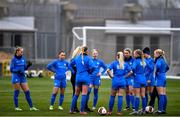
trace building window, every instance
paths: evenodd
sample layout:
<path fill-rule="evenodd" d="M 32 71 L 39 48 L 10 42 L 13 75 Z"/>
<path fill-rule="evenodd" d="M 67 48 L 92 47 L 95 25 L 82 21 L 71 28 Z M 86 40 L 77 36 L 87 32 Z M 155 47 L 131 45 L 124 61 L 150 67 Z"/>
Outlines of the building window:
<path fill-rule="evenodd" d="M 0 47 L 4 46 L 3 45 L 3 33 L 0 33 Z"/>
<path fill-rule="evenodd" d="M 12 47 L 21 46 L 22 44 L 21 40 L 22 42 L 22 35 L 18 34 L 12 34 L 11 37 L 11 45 Z"/>
<path fill-rule="evenodd" d="M 117 36 L 116 40 L 117 48 L 117 53 L 119 51 L 123 51 L 123 50 L 125 47 L 125 36 Z"/>
<path fill-rule="evenodd" d="M 138 49 L 142 49 L 142 41 L 143 37 L 141 36 L 134 36 L 134 50 Z"/>
<path fill-rule="evenodd" d="M 159 48 L 159 37 L 157 36 L 151 36 L 150 39 L 150 44 L 151 52 L 155 51 L 154 50 Z M 151 54 L 153 54 L 152 52 Z"/>

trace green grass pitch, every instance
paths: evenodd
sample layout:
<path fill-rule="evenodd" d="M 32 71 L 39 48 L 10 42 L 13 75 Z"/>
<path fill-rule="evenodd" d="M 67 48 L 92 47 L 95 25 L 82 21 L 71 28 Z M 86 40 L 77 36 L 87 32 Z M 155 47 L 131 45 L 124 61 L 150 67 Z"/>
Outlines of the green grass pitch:
<path fill-rule="evenodd" d="M 60 111 L 57 109 L 58 105 L 59 94 L 56 98 L 56 102 L 54 106 L 54 110 L 50 111 L 48 110 L 50 101 L 50 97 L 52 92 L 53 84 L 53 80 L 49 78 L 45 78 L 39 79 L 38 78 L 28 79 L 28 83 L 30 88 L 31 93 L 31 97 L 33 101 L 34 106 L 40 109 L 40 111 L 29 111 L 29 108 L 24 96 L 24 94 L 21 89 L 21 91 L 19 97 L 19 105 L 23 110 L 22 112 L 18 112 L 14 111 L 13 95 L 13 91 L 10 78 L 0 78 L 0 116 L 79 116 L 79 113 L 75 114 L 76 115 L 69 114 L 69 111 L 72 98 L 72 88 L 69 80 L 67 83 L 67 87 L 65 93 L 64 104 L 63 102 L 64 111 Z M 180 90 L 179 83 L 180 85 L 180 80 L 168 80 L 167 83 L 167 89 L 168 101 L 167 114 L 165 114 L 169 116 L 173 115 L 175 116 L 180 115 L 179 111 L 180 107 Z M 102 80 L 101 86 L 99 90 L 99 100 L 97 106 L 97 108 L 101 106 L 108 107 L 108 103 L 109 99 L 111 84 L 111 80 Z M 116 115 L 117 107 L 117 97 L 116 99 L 113 114 L 114 115 Z M 88 112 L 88 116 L 97 116 L 97 109 L 96 111 L 89 113 Z M 91 97 L 89 103 L 89 107 L 92 107 L 92 100 L 93 94 L 91 94 Z M 128 113 L 130 112 L 123 111 L 124 116 L 130 114 Z M 78 101 L 78 108 L 80 105 L 81 95 Z M 124 99 L 123 108 L 125 107 L 125 101 Z"/>

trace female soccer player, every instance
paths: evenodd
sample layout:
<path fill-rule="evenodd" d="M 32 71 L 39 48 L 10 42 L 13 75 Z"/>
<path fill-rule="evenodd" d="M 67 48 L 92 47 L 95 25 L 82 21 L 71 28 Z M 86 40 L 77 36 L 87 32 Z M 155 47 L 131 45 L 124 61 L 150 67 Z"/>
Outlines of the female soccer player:
<path fill-rule="evenodd" d="M 93 49 L 92 51 L 92 55 L 93 59 L 92 59 L 95 66 L 95 68 L 94 73 L 93 71 L 90 75 L 90 81 L 91 79 L 90 84 L 88 91 L 87 98 L 87 106 L 88 104 L 89 96 L 91 92 L 92 88 L 94 88 L 94 97 L 92 110 L 95 110 L 96 108 L 97 103 L 98 99 L 98 90 L 101 83 L 101 81 L 100 76 L 105 73 L 105 72 L 107 68 L 105 64 L 102 60 L 98 59 L 98 51 L 97 49 Z M 101 68 L 103 68 L 103 71 L 101 71 Z"/>
<path fill-rule="evenodd" d="M 145 92 L 146 82 L 146 78 L 144 72 L 145 74 L 145 68 L 147 64 L 144 60 L 143 52 L 139 49 L 138 49 L 134 51 L 134 55 L 135 59 L 132 66 L 132 70 L 135 77 L 134 78 L 134 84 L 133 88 L 134 86 L 135 96 L 135 111 L 129 114 L 131 115 L 144 114 L 145 112 L 146 103 Z M 142 109 L 141 113 L 138 113 L 139 106 L 140 100 L 140 95 L 142 99 Z"/>
<path fill-rule="evenodd" d="M 154 61 L 152 57 L 150 55 L 150 49 L 147 47 L 143 49 L 144 56 L 145 60 L 148 64 L 150 66 L 147 66 L 145 70 L 145 74 L 147 82 L 146 92 L 145 97 L 146 95 L 146 106 L 148 103 L 148 94 L 150 97 L 153 91 L 153 89 L 155 85 L 155 78 L 153 77 L 154 67 Z"/>
<path fill-rule="evenodd" d="M 54 109 L 53 107 L 56 97 L 57 94 L 60 88 L 59 108 L 58 106 L 59 111 L 60 110 L 63 110 L 62 103 L 63 105 L 64 98 L 64 94 L 66 86 L 66 73 L 69 69 L 70 70 L 73 72 L 73 71 L 69 64 L 65 59 L 65 52 L 61 51 L 60 51 L 58 55 L 58 59 L 57 59 L 53 61 L 47 65 L 47 69 L 54 73 L 55 73 L 54 85 L 53 92 L 51 98 L 51 100 L 49 110 L 53 110 Z"/>
<path fill-rule="evenodd" d="M 126 78 L 126 109 L 123 110 L 130 110 L 130 103 L 131 103 L 133 111 L 135 108 L 134 97 L 133 84 L 134 76 L 132 75 Z M 125 48 L 123 52 L 124 56 L 124 60 L 126 64 L 127 63 L 131 68 L 134 60 L 132 57 L 132 50 L 128 48 Z"/>
<path fill-rule="evenodd" d="M 71 82 L 73 90 L 73 97 L 75 93 L 75 87 L 76 75 L 77 69 L 76 71 L 76 66 L 72 66 L 72 67 L 74 71 L 75 72 L 71 74 Z M 81 52 L 81 47 L 79 46 L 73 51 L 71 60 L 72 62 L 74 58 L 75 60 L 75 57 L 79 55 Z M 74 109 L 75 112 L 79 112 L 79 109 L 77 108 L 77 104 L 76 102 Z"/>
<path fill-rule="evenodd" d="M 25 94 L 26 99 L 30 107 L 31 112 L 32 111 L 35 111 L 40 110 L 34 107 L 33 106 L 32 100 L 31 100 L 29 87 L 27 83 L 27 81 L 25 75 L 25 70 L 26 70 L 33 64 L 29 62 L 30 63 L 26 64 L 26 59 L 23 55 L 23 48 L 21 47 L 17 47 L 15 51 L 15 54 L 11 61 L 10 68 L 10 70 L 12 74 L 12 83 L 14 90 L 14 98 L 15 110 L 17 111 L 21 111 L 23 110 L 19 107 L 18 102 L 18 98 L 20 90 L 20 86 L 21 87 Z"/>
<path fill-rule="evenodd" d="M 126 62 L 125 64 L 123 54 L 122 52 L 118 52 L 117 55 L 117 59 L 111 63 L 108 69 L 107 68 L 107 72 L 110 78 L 112 78 L 112 85 L 111 94 L 109 102 L 109 109 L 107 114 L 110 115 L 112 115 L 113 108 L 114 104 L 114 100 L 115 100 L 116 93 L 118 93 L 118 106 L 117 115 L 122 115 L 121 110 L 122 110 L 123 98 L 123 94 L 124 90 L 126 87 L 126 83 L 125 79 L 128 75 L 126 74 L 131 71 L 130 67 Z M 111 70 L 113 70 L 113 75 L 111 74 Z"/>
<path fill-rule="evenodd" d="M 76 66 L 77 71 L 76 76 L 76 84 L 75 95 L 73 97 L 71 105 L 70 112 L 71 114 L 75 113 L 74 108 L 80 93 L 82 87 L 82 96 L 81 103 L 80 114 L 82 115 L 86 115 L 87 113 L 86 111 L 85 113 L 84 107 L 85 109 L 86 98 L 88 90 L 88 87 L 90 83 L 90 79 L 89 74 L 93 71 L 95 67 L 93 62 L 91 58 L 91 57 L 88 56 L 88 48 L 86 47 L 82 47 L 82 53 L 76 57 L 75 58 L 75 59 L 71 61 L 71 66 L 77 65 Z"/>
<path fill-rule="evenodd" d="M 160 49 L 158 49 L 154 51 L 155 63 L 155 71 L 156 83 L 156 87 L 158 92 L 159 98 L 158 111 L 155 113 L 160 114 L 166 113 L 167 98 L 166 93 L 166 73 L 169 69 L 169 67 L 167 63 L 164 55 L 165 55 L 164 51 Z"/>

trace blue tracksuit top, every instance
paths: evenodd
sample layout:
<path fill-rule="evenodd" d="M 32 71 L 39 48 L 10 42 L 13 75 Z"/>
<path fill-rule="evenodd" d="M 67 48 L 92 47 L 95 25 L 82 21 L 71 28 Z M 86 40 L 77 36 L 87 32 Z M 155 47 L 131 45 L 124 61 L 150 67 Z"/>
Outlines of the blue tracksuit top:
<path fill-rule="evenodd" d="M 53 61 L 47 65 L 47 69 L 56 74 L 54 75 L 55 77 L 55 79 L 59 80 L 67 78 L 66 77 L 66 73 L 65 75 L 66 71 L 71 70 L 73 72 L 74 72 L 70 66 L 70 64 L 65 60 L 64 60 L 57 59 Z"/>
<path fill-rule="evenodd" d="M 25 70 L 27 70 L 26 59 L 24 56 L 20 57 L 18 57 L 14 56 L 11 61 L 10 66 L 10 71 L 11 71 L 13 75 L 11 76 L 16 77 L 18 77 L 17 73 L 18 75 L 18 72 L 25 73 Z"/>
<path fill-rule="evenodd" d="M 166 77 L 166 73 L 169 69 L 169 67 L 165 61 L 163 57 L 159 56 L 161 57 L 158 57 L 155 61 L 155 70 L 156 78 L 161 79 L 165 79 Z"/>
<path fill-rule="evenodd" d="M 73 59 L 72 59 L 70 64 L 72 65 L 70 66 L 76 66 L 77 74 L 79 74 L 85 72 L 89 73 L 93 72 L 93 71 L 95 68 L 94 64 L 91 57 L 85 54 L 83 56 L 83 60 L 82 58 L 82 54 L 79 55 Z"/>
<path fill-rule="evenodd" d="M 126 58 L 124 59 L 125 63 L 127 63 L 130 67 L 132 71 L 132 67 L 134 60 L 135 59 L 131 57 L 127 59 Z M 132 75 L 128 77 L 127 78 L 127 79 L 131 78 L 131 79 L 135 77 Z"/>
<path fill-rule="evenodd" d="M 135 77 L 134 78 L 134 82 L 142 83 L 146 83 L 145 70 L 147 66 L 146 60 L 145 62 L 145 66 L 144 68 L 142 64 L 142 60 L 139 56 L 138 58 L 135 58 L 132 66 L 132 70 Z"/>
<path fill-rule="evenodd" d="M 97 75 L 100 71 L 102 74 L 104 74 L 107 68 L 105 64 L 102 60 L 98 59 L 92 59 L 93 63 L 94 63 L 95 67 L 94 71 L 89 75 L 92 77 L 97 77 Z M 101 72 L 100 69 L 103 68 L 103 71 Z M 99 77 L 99 76 L 98 75 L 98 77 Z"/>
<path fill-rule="evenodd" d="M 124 76 L 129 72 L 131 71 L 131 70 L 130 66 L 126 63 L 124 63 L 124 68 L 122 69 L 120 69 L 119 62 L 118 60 L 115 60 L 110 64 L 109 69 L 112 70 L 113 70 L 113 75 L 114 75 L 113 79 L 113 83 L 114 81 L 125 80 Z"/>
<path fill-rule="evenodd" d="M 150 80 L 155 77 L 153 77 L 154 67 L 154 60 L 151 56 L 150 58 L 146 58 L 145 60 L 147 64 L 147 67 L 145 67 L 145 75 L 147 80 Z"/>

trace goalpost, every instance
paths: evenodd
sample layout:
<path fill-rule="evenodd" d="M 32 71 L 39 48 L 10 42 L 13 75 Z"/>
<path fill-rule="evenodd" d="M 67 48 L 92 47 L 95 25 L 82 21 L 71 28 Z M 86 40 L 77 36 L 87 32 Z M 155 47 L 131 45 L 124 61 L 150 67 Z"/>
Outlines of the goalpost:
<path fill-rule="evenodd" d="M 83 40 L 83 45 L 86 46 L 87 44 L 87 39 L 86 34 L 87 36 L 87 30 L 106 30 L 110 29 L 115 30 L 125 30 L 129 31 L 133 30 L 144 31 L 142 30 L 147 31 L 180 31 L 180 28 L 160 28 L 144 27 L 140 28 L 139 26 L 139 28 L 125 27 L 106 27 L 90 26 L 86 26 L 82 27 L 73 27 L 72 31 L 75 37 L 80 40 Z M 82 32 L 83 34 L 81 38 L 77 32 L 76 31 L 78 30 L 82 30 Z"/>
<path fill-rule="evenodd" d="M 106 51 L 108 47 L 109 45 L 113 45 L 113 46 L 108 48 L 113 48 L 116 52 L 115 52 L 106 55 L 100 58 L 102 58 L 109 63 L 110 59 L 107 59 L 110 55 L 113 60 L 114 58 L 114 56 L 118 49 L 114 49 L 114 48 L 118 48 L 117 47 L 117 41 L 115 41 L 111 43 L 111 41 L 108 41 L 108 44 L 107 42 L 102 40 L 98 42 L 98 37 L 96 38 L 96 37 L 93 35 L 98 35 L 94 33 L 99 33 L 97 32 L 100 31 L 102 32 L 105 34 L 104 38 L 108 37 L 112 30 L 112 32 L 117 32 L 112 34 L 120 36 L 119 35 L 127 36 L 132 35 L 131 33 L 135 32 L 135 35 L 147 35 L 146 33 L 151 36 L 152 35 L 163 36 L 160 38 L 167 38 L 163 35 L 168 35 L 169 40 L 164 39 L 158 39 L 160 40 L 158 44 L 157 43 L 157 47 L 160 46 L 159 48 L 165 49 L 165 53 L 167 49 L 168 59 L 168 60 L 171 66 L 172 66 L 173 60 L 173 51 L 174 45 L 176 48 L 176 40 L 174 43 L 174 37 L 179 38 L 180 36 L 178 37 L 176 37 L 179 33 L 180 34 L 180 28 L 168 28 L 156 27 L 158 28 L 150 27 L 115 27 L 97 26 L 84 26 L 82 27 L 75 27 L 72 29 L 73 37 L 73 45 L 72 49 L 73 49 L 78 45 L 82 45 L 86 46 L 90 43 L 91 43 L 90 48 L 91 51 L 92 47 L 94 47 L 99 49 L 99 47 L 104 48 L 100 50 L 102 51 Z M 129 45 L 131 49 L 133 50 L 135 48 L 131 48 L 135 46 L 136 45 L 133 45 L 138 43 L 135 39 L 134 42 L 134 44 L 133 44 L 129 42 L 126 43 L 124 47 L 125 47 L 128 45 Z M 148 46 L 148 45 L 141 43 L 142 46 L 141 50 L 144 46 Z M 118 44 L 122 46 L 124 43 L 119 42 L 121 43 Z M 102 42 L 103 43 L 102 46 L 99 46 Z M 165 43 L 164 43 L 165 41 L 169 41 Z M 95 37 L 96 39 L 92 40 Z M 117 33 L 121 32 L 120 33 L 120 34 Z M 112 44 L 116 44 L 116 45 L 114 45 Z M 98 46 L 94 46 L 94 45 L 96 45 Z M 105 52 L 108 53 L 108 52 L 109 51 Z M 177 59 L 176 63 L 178 61 Z M 108 39 L 111 40 L 110 38 Z M 114 39 L 113 39 L 112 40 L 116 40 Z M 78 40 L 79 42 L 76 41 Z M 90 34 L 91 32 L 91 36 Z M 97 45 L 98 43 L 99 45 Z M 104 50 L 105 48 L 106 50 Z M 105 43 L 107 44 L 104 44 Z"/>

